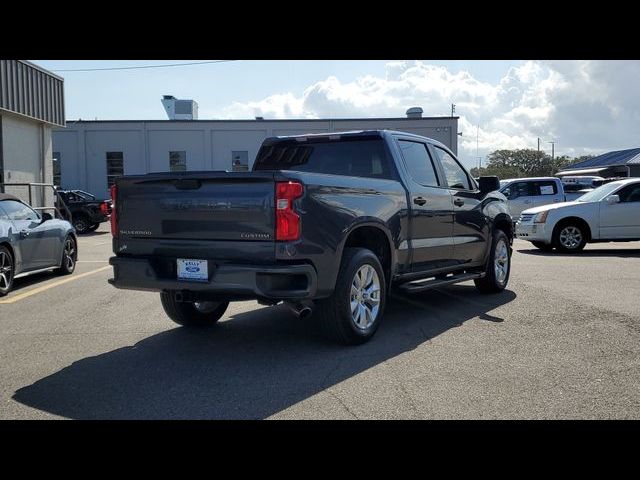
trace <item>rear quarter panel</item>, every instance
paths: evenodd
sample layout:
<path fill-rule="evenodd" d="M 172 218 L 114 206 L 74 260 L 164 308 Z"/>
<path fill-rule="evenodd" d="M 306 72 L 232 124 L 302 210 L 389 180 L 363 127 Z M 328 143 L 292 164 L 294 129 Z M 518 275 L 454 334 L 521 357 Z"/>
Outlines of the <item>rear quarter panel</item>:
<path fill-rule="evenodd" d="M 303 196 L 295 202 L 295 207 L 301 218 L 301 237 L 297 242 L 277 243 L 276 250 L 276 258 L 280 261 L 311 261 L 316 268 L 318 275 L 318 296 L 327 296 L 333 291 L 345 243 L 350 233 L 359 226 L 376 226 L 386 234 L 391 246 L 392 260 L 392 270 L 408 261 L 403 253 L 397 254 L 399 245 L 407 239 L 408 218 L 406 193 L 399 181 L 288 171 L 281 171 L 279 175 L 290 180 L 298 180 L 305 185 Z"/>

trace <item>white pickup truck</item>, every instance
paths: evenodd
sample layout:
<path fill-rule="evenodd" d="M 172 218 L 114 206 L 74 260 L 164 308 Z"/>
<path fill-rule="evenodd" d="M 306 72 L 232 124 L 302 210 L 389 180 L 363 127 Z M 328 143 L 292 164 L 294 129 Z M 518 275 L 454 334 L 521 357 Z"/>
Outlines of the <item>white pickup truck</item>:
<path fill-rule="evenodd" d="M 586 244 L 592 242 L 633 241 L 640 240 L 640 178 L 630 178 L 605 184 L 582 196 L 576 201 L 560 203 L 531 208 L 523 211 L 516 224 L 516 234 L 519 239 L 530 241 L 536 247 L 542 250 L 550 251 L 555 248 L 562 252 L 574 252 L 582 250 Z"/>
<path fill-rule="evenodd" d="M 551 204 L 575 200 L 590 190 L 565 191 L 562 181 L 558 178 L 554 177 L 534 177 L 530 178 L 522 178 L 502 180 L 500 182 L 501 186 L 500 191 L 508 200 L 508 205 L 513 221 L 517 220 L 525 209 Z"/>

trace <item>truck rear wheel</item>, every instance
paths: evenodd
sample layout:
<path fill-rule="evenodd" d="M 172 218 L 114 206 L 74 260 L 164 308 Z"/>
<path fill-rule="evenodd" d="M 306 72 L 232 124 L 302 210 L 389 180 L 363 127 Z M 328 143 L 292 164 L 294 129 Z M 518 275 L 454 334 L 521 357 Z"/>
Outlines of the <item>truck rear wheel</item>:
<path fill-rule="evenodd" d="M 331 297 L 317 301 L 317 311 L 322 328 L 326 336 L 333 341 L 349 345 L 355 345 L 364 343 L 371 339 L 379 327 L 383 316 L 386 299 L 386 285 L 384 273 L 378 257 L 370 250 L 362 248 L 347 248 L 344 253 L 334 292 Z"/>
<path fill-rule="evenodd" d="M 172 292 L 160 292 L 161 302 L 166 314 L 175 322 L 181 325 L 189 327 L 204 327 L 214 325 L 224 314 L 230 302 L 177 302 Z"/>

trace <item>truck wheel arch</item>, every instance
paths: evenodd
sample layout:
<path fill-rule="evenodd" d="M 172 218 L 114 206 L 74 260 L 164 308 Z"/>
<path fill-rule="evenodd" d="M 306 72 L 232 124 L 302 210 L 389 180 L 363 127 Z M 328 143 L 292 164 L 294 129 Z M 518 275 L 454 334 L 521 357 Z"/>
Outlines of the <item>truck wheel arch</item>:
<path fill-rule="evenodd" d="M 507 236 L 512 243 L 514 235 L 513 221 L 510 216 L 505 213 L 501 213 L 494 218 L 492 230 L 500 229 L 500 230 L 504 231 Z"/>
<path fill-rule="evenodd" d="M 337 267 L 341 263 L 345 248 L 354 247 L 366 248 L 374 252 L 379 259 L 384 271 L 387 282 L 389 288 L 394 271 L 396 262 L 396 253 L 394 248 L 391 234 L 387 226 L 382 223 L 373 221 L 366 221 L 364 222 L 359 222 L 351 226 L 347 231 L 344 239 L 339 246 L 337 258 Z M 336 277 L 332 283 L 334 286 L 337 279 L 337 269 L 336 271 Z"/>

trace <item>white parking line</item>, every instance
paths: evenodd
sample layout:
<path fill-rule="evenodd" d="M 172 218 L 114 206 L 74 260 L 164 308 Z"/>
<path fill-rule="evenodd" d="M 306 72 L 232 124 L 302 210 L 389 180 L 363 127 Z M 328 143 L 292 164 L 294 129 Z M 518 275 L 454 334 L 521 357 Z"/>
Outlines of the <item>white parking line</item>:
<path fill-rule="evenodd" d="M 100 268 L 87 272 L 78 275 L 74 275 L 46 285 L 41 286 L 17 295 L 11 297 L 4 300 L 0 300 L 0 304 L 10 304 L 44 291 L 69 282 L 103 271 L 111 268 L 111 266 L 105 266 Z"/>

